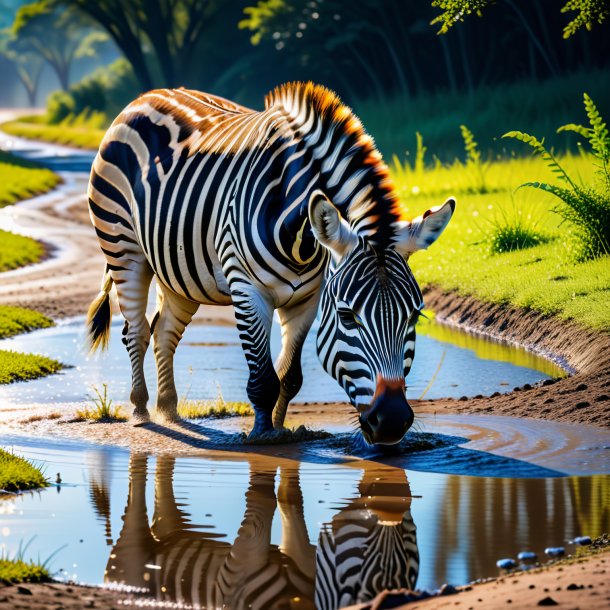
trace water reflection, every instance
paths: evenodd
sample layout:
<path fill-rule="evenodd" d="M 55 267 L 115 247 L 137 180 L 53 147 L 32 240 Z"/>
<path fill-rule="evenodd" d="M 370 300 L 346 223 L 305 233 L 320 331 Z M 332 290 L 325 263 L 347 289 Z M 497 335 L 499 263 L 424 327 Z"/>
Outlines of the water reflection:
<path fill-rule="evenodd" d="M 251 462 L 242 523 L 232 544 L 223 539 L 225 534 L 212 531 L 213 525 L 195 525 L 174 492 L 174 457 L 157 457 L 154 479 L 154 506 L 150 525 L 146 493 L 149 457 L 132 453 L 129 463 L 129 491 L 120 534 L 110 553 L 105 573 L 105 581 L 147 588 L 157 601 L 175 601 L 202 607 L 255 608 L 265 609 L 290 607 L 328 609 L 369 600 L 385 588 L 415 587 L 418 573 L 418 553 L 415 527 L 410 511 L 411 494 L 404 470 L 390 468 L 380 477 L 380 472 L 365 470 L 359 485 L 360 496 L 346 502 L 329 523 L 321 528 L 317 547 L 311 544 L 304 516 L 302 495 L 297 464 L 275 468 Z M 110 504 L 99 500 L 105 496 L 98 477 L 91 479 L 91 496 L 98 512 Z M 271 545 L 271 530 L 276 508 L 280 514 L 282 534 L 280 545 Z"/>

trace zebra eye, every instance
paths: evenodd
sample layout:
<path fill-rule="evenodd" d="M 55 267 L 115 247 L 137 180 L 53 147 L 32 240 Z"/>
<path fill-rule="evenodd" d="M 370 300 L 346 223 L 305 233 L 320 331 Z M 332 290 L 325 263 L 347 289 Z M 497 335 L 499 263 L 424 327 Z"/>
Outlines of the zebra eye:
<path fill-rule="evenodd" d="M 338 307 L 338 313 L 339 317 L 344 327 L 350 330 L 355 329 L 359 326 L 363 325 L 361 320 L 359 316 L 355 312 L 348 308 L 342 307 Z"/>

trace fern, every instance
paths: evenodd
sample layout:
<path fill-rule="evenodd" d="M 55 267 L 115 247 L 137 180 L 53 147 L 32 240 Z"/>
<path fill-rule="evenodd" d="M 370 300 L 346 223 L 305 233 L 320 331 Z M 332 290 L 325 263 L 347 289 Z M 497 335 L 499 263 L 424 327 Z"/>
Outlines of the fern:
<path fill-rule="evenodd" d="M 572 11 L 577 11 L 578 15 L 569 22 L 564 29 L 563 36 L 566 40 L 580 29 L 584 27 L 590 31 L 595 23 L 600 24 L 610 15 L 610 0 L 569 0 L 562 8 L 560 12 L 565 13 Z"/>
<path fill-rule="evenodd" d="M 520 186 L 539 189 L 548 192 L 560 200 L 564 205 L 555 206 L 552 210 L 577 228 L 581 242 L 580 255 L 582 260 L 610 254 L 610 174 L 608 170 L 608 162 L 610 158 L 610 136 L 606 124 L 589 96 L 584 93 L 584 103 L 590 126 L 588 127 L 572 123 L 559 127 L 558 132 L 574 132 L 585 138 L 590 146 L 593 159 L 601 163 L 598 173 L 600 177 L 599 184 L 589 186 L 577 185 L 561 166 L 551 152 L 546 149 L 543 142 L 528 134 L 517 131 L 508 132 L 502 136 L 519 140 L 533 148 L 545 161 L 555 175 L 567 185 L 563 186 L 536 181 L 528 182 Z"/>

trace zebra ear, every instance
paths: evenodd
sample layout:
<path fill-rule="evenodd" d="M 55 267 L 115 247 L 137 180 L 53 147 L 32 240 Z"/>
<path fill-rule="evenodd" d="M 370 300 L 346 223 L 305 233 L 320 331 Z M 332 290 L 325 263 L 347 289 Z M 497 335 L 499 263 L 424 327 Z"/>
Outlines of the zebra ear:
<path fill-rule="evenodd" d="M 316 190 L 310 196 L 308 212 L 313 232 L 318 241 L 332 253 L 336 259 L 340 259 L 357 244 L 357 238 L 347 221 L 342 218 L 339 211 L 321 190 Z"/>
<path fill-rule="evenodd" d="M 413 253 L 419 250 L 425 249 L 437 240 L 449 222 L 454 212 L 456 204 L 455 199 L 450 198 L 441 206 L 434 207 L 426 211 L 423 215 L 416 218 L 411 221 L 401 221 L 396 224 L 395 249 L 404 256 L 408 256 Z"/>

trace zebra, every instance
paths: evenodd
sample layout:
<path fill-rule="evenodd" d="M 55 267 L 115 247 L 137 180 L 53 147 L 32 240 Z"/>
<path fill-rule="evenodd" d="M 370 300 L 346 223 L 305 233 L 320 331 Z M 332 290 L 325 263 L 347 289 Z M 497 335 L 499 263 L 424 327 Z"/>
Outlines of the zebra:
<path fill-rule="evenodd" d="M 411 493 L 404 469 L 385 467 L 383 471 L 366 469 L 359 484 L 360 496 L 354 499 L 334 516 L 331 522 L 323 525 L 320 531 L 316 551 L 315 606 L 319 610 L 331 610 L 372 601 L 381 591 L 403 589 L 414 591 L 419 573 L 419 552 L 417 544 L 416 527 L 411 514 Z"/>
<path fill-rule="evenodd" d="M 301 350 L 321 303 L 321 319 L 316 348 L 323 366 L 345 390 L 358 415 L 364 439 L 373 444 L 399 443 L 414 419 L 405 395 L 405 379 L 414 355 L 416 321 L 424 301 L 407 261 L 411 254 L 432 244 L 445 228 L 455 209 L 454 198 L 410 221 L 405 220 L 386 165 L 358 118 L 328 89 L 310 82 L 279 85 L 265 97 L 265 109 L 257 112 L 216 96 L 182 88 L 153 90 L 138 97 L 119 114 L 106 133 L 92 167 L 88 191 L 90 215 L 106 261 L 101 290 L 89 308 L 87 320 L 91 349 L 108 346 L 111 313 L 108 295 L 114 283 L 124 321 L 123 337 L 131 362 L 133 419 L 148 420 L 148 393 L 142 364 L 152 333 L 158 380 L 156 418 L 171 421 L 178 418 L 172 358 L 184 331 L 201 304 L 233 305 L 240 339 L 249 371 L 247 394 L 256 414 L 251 435 L 261 435 L 283 427 L 288 404 L 302 387 Z M 270 350 L 270 331 L 275 311 L 281 327 L 282 347 L 274 367 Z M 149 324 L 146 314 L 148 290 L 154 276 L 157 288 L 157 308 Z"/>
<path fill-rule="evenodd" d="M 369 464 L 363 469 L 356 496 L 348 501 L 319 532 L 317 547 L 310 542 L 305 517 L 298 464 L 284 459 L 279 465 L 279 483 L 276 494 L 277 468 L 249 459 L 249 476 L 243 520 L 234 540 L 230 541 L 208 522 L 195 526 L 185 504 L 174 493 L 175 457 L 164 455 L 157 456 L 154 477 L 154 507 L 149 519 L 146 490 L 150 458 L 145 454 L 133 452 L 129 460 L 129 488 L 120 532 L 110 551 L 104 575 L 104 582 L 146 589 L 156 601 L 202 608 L 262 609 L 290 607 L 297 599 L 299 607 L 314 610 L 335 610 L 346 605 L 369 601 L 385 589 L 414 589 L 420 569 L 415 525 L 410 510 L 411 493 L 404 469 Z M 280 545 L 271 544 L 272 524 L 278 509 L 282 531 Z"/>

